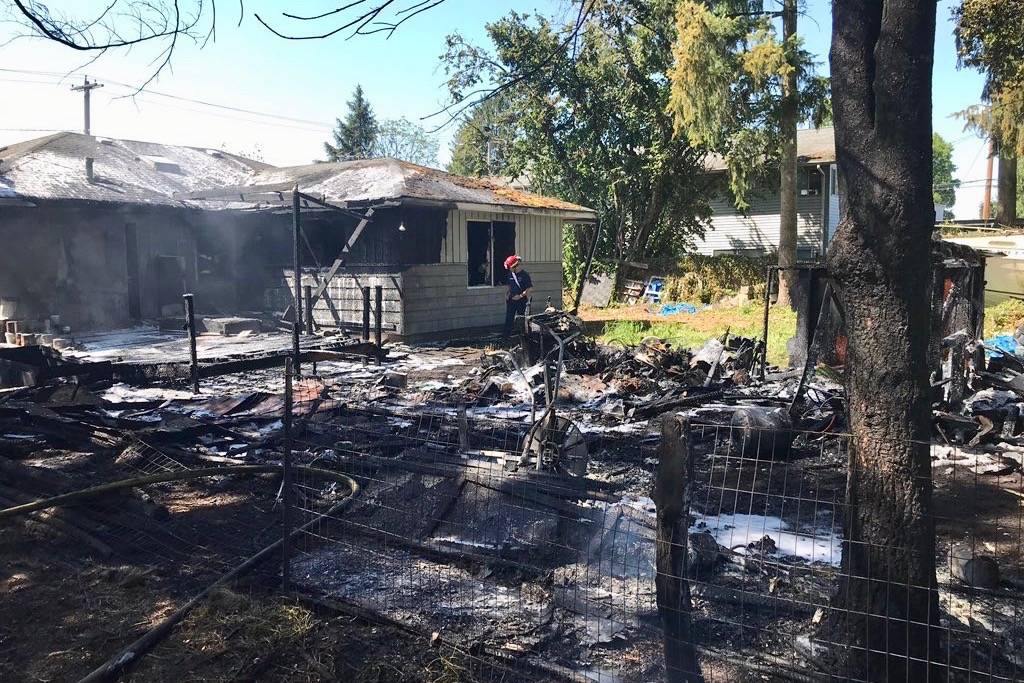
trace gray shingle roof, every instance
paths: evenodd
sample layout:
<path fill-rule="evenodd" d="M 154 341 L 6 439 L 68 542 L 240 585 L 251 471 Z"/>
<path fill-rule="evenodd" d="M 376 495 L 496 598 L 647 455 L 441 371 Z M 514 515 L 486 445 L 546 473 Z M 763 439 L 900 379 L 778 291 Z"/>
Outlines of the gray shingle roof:
<path fill-rule="evenodd" d="M 814 164 L 834 162 L 836 158 L 835 151 L 834 128 L 829 127 L 816 129 L 801 129 L 797 131 L 797 157 L 805 157 L 800 163 Z M 716 154 L 709 154 L 705 159 L 705 168 L 710 171 L 722 171 L 727 168 L 724 159 Z"/>
<path fill-rule="evenodd" d="M 319 197 L 329 203 L 342 206 L 365 205 L 390 201 L 411 200 L 452 204 L 472 204 L 525 209 L 543 210 L 593 215 L 592 209 L 557 199 L 527 192 L 495 179 L 465 177 L 391 158 L 378 158 L 343 162 L 321 163 L 289 167 L 274 167 L 263 169 L 239 186 L 213 187 L 186 195 L 196 199 L 255 197 L 289 192 L 297 185 L 304 194 Z"/>
<path fill-rule="evenodd" d="M 63 132 L 0 148 L 0 199 L 54 200 L 67 199 L 180 206 L 182 202 L 175 194 L 213 185 L 239 184 L 269 165 L 217 150 L 88 136 L 80 133 Z M 86 176 L 85 160 L 88 156 L 94 159 L 94 179 L 90 182 Z"/>
<path fill-rule="evenodd" d="M 242 208 L 255 205 L 260 193 L 289 192 L 297 183 L 303 193 L 340 205 L 363 205 L 388 201 L 419 200 L 450 204 L 475 204 L 593 216 L 592 209 L 517 189 L 494 179 L 467 178 L 393 159 L 372 159 L 346 162 L 313 164 L 281 168 L 217 150 L 88 136 L 80 133 L 64 132 L 0 148 L 0 202 L 42 200 L 77 200 L 175 206 L 188 205 L 205 208 Z M 85 158 L 94 158 L 94 176 L 91 182 L 86 175 Z M 202 197 L 221 200 L 205 202 Z"/>

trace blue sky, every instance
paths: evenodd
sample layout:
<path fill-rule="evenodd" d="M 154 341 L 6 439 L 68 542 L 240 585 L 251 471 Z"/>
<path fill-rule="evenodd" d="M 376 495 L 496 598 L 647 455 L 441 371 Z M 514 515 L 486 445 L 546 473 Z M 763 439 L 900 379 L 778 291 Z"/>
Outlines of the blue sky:
<path fill-rule="evenodd" d="M 217 39 L 201 50 L 192 44 L 181 44 L 172 64 L 140 96 L 130 99 L 131 85 L 140 83 L 152 72 L 155 46 L 108 54 L 69 78 L 64 75 L 84 64 L 83 55 L 43 40 L 17 39 L 0 47 L 0 144 L 47 134 L 47 130 L 78 130 L 81 125 L 81 96 L 68 90 L 85 73 L 107 84 L 93 93 L 93 134 L 220 148 L 261 157 L 275 164 L 304 163 L 319 157 L 335 117 L 341 115 L 356 83 L 361 83 L 379 118 L 404 116 L 415 120 L 436 110 L 445 102 L 444 74 L 437 66 L 446 35 L 456 30 L 481 43 L 485 24 L 513 10 L 568 16 L 569 0 L 452 0 L 415 18 L 388 40 L 379 35 L 344 40 L 340 36 L 320 41 L 284 41 L 272 35 L 252 18 L 256 11 L 281 25 L 281 3 L 270 0 L 248 0 L 241 28 L 234 3 L 221 3 Z M 963 132 L 963 125 L 950 115 L 978 101 L 982 79 L 977 73 L 957 70 L 950 20 L 951 0 L 939 2 L 936 46 L 934 128 L 954 144 L 959 177 L 968 183 L 957 197 L 956 214 L 964 218 L 978 215 L 985 162 L 982 140 Z M 818 55 L 826 72 L 831 25 L 828 0 L 808 0 L 799 28 L 809 50 Z M 338 6 L 333 0 L 287 2 L 290 10 L 314 13 Z M 164 96 L 159 93 L 278 115 L 289 120 L 225 110 Z M 441 130 L 443 162 L 453 130 Z M 0 36 L 10 38 L 15 28 L 8 22 L 0 24 Z M 87 2 L 64 0 L 50 5 L 78 8 Z"/>

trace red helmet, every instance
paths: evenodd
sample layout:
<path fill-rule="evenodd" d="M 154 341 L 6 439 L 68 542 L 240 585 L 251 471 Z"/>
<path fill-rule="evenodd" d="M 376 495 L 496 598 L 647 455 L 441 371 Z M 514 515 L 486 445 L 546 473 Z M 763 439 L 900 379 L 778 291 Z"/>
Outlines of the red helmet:
<path fill-rule="evenodd" d="M 522 260 L 521 258 L 516 255 L 511 255 L 505 259 L 504 264 L 505 269 L 509 270 Z"/>

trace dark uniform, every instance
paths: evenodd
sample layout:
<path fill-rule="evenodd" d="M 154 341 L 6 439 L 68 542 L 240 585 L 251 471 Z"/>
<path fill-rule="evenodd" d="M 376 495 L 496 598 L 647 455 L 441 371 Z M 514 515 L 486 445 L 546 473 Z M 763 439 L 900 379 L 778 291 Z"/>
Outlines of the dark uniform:
<path fill-rule="evenodd" d="M 512 296 L 518 296 L 533 286 L 529 273 L 521 269 L 518 273 L 509 271 L 508 276 L 508 290 L 506 304 L 506 316 L 503 337 L 508 338 L 511 334 L 516 316 L 525 314 L 528 299 L 513 300 Z"/>

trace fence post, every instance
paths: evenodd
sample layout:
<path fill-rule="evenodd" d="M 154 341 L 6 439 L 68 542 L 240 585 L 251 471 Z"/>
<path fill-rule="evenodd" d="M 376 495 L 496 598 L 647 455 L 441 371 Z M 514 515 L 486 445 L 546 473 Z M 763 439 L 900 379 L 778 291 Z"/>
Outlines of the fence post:
<path fill-rule="evenodd" d="M 311 285 L 303 285 L 306 314 L 305 320 L 306 332 L 307 335 L 314 335 L 313 305 L 312 288 Z"/>
<path fill-rule="evenodd" d="M 293 268 L 294 288 L 292 292 L 293 298 L 293 311 L 294 315 L 292 325 L 294 368 L 296 374 L 300 373 L 301 358 L 300 353 L 300 332 L 302 328 L 302 315 L 303 311 L 302 298 L 302 276 L 300 252 L 301 217 L 300 195 L 297 183 L 293 189 L 292 197 L 293 229 L 292 241 L 293 251 Z"/>
<path fill-rule="evenodd" d="M 375 322 L 375 342 L 378 351 L 377 358 L 377 364 L 380 365 L 380 353 L 382 345 L 382 332 L 383 310 L 383 287 L 380 285 L 375 285 L 375 309 L 376 313 Z"/>
<path fill-rule="evenodd" d="M 765 291 L 763 303 L 763 330 L 762 334 L 763 344 L 759 367 L 759 379 L 764 380 L 766 372 L 766 363 L 769 329 L 769 318 L 771 299 L 771 290 L 774 271 L 771 265 L 767 265 L 765 272 Z"/>
<path fill-rule="evenodd" d="M 292 447 L 293 379 L 292 358 L 286 358 L 285 369 L 285 389 L 283 415 L 282 503 L 282 591 L 287 592 L 289 588 L 290 548 L 289 538 L 292 532 L 293 523 L 292 518 Z"/>
<path fill-rule="evenodd" d="M 691 628 L 691 600 L 687 572 L 689 512 L 693 483 L 693 459 L 689 441 L 690 431 L 688 419 L 672 415 L 663 417 L 659 453 L 659 462 L 653 492 L 657 518 L 656 557 L 656 590 L 658 610 L 662 620 L 666 679 L 669 683 L 694 683 L 703 681 L 696 655 Z"/>
<path fill-rule="evenodd" d="M 363 305 L 362 316 L 362 341 L 368 342 L 370 338 L 370 288 L 367 286 L 362 287 L 362 301 Z"/>
<path fill-rule="evenodd" d="M 188 334 L 190 350 L 190 378 L 194 393 L 199 394 L 199 377 L 198 370 L 196 328 L 195 324 L 194 307 L 194 295 L 190 293 L 183 294 L 186 322 L 186 329 Z"/>

